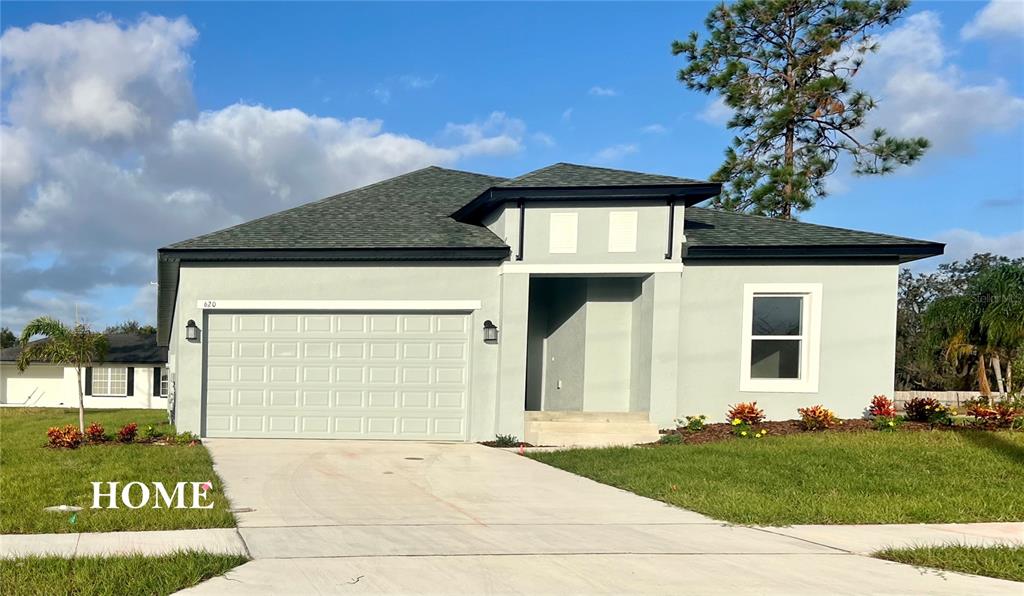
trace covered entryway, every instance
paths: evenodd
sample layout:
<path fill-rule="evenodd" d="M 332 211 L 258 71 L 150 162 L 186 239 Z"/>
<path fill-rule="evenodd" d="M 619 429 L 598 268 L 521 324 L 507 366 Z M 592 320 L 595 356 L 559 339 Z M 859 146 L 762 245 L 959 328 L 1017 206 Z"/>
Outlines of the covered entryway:
<path fill-rule="evenodd" d="M 466 440 L 467 434 L 470 317 L 468 313 L 339 312 L 291 313 L 283 312 L 210 312 L 206 323 L 204 386 L 204 435 L 211 437 L 346 438 Z"/>

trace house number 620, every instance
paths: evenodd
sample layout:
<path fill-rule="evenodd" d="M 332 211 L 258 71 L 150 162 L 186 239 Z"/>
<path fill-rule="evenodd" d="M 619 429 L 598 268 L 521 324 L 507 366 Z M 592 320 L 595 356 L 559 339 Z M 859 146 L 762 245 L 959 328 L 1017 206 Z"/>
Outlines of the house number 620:
<path fill-rule="evenodd" d="M 203 308 L 216 308 L 217 304 L 216 301 L 204 301 L 203 304 Z"/>

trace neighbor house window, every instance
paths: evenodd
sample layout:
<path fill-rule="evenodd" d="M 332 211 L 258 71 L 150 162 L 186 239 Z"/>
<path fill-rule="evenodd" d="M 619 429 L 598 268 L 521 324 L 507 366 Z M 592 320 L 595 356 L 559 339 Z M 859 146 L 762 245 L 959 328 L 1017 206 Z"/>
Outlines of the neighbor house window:
<path fill-rule="evenodd" d="M 126 367 L 94 367 L 92 373 L 92 395 L 97 396 L 127 396 L 128 371 Z"/>
<path fill-rule="evenodd" d="M 169 373 L 167 368 L 160 368 L 160 376 L 159 395 L 164 398 L 168 397 L 169 393 Z"/>
<path fill-rule="evenodd" d="M 820 341 L 821 284 L 746 284 L 744 288 L 744 310 L 740 390 L 745 391 L 784 392 L 816 392 L 818 388 L 818 360 Z"/>

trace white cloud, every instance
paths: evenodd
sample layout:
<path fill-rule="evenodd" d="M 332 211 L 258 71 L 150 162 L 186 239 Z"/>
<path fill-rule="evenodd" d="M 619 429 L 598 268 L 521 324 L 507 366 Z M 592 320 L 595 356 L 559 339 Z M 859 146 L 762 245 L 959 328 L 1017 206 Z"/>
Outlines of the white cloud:
<path fill-rule="evenodd" d="M 573 116 L 574 108 L 571 107 L 566 109 L 562 112 L 561 119 L 564 122 L 569 122 Z"/>
<path fill-rule="evenodd" d="M 599 86 L 594 86 L 589 89 L 588 93 L 595 96 L 612 97 L 620 95 L 620 92 L 612 88 L 605 87 Z"/>
<path fill-rule="evenodd" d="M 707 123 L 718 126 L 725 125 L 733 115 L 733 110 L 725 102 L 724 98 L 720 97 L 716 99 L 709 101 L 701 112 L 696 115 L 698 119 Z"/>
<path fill-rule="evenodd" d="M 536 132 L 531 135 L 532 139 L 539 144 L 546 147 L 553 147 L 557 145 L 556 141 L 553 136 L 543 132 Z"/>
<path fill-rule="evenodd" d="M 103 323 L 121 318 L 154 319 L 149 282 L 154 279 L 157 247 L 428 165 L 450 165 L 467 156 L 511 154 L 521 149 L 527 125 L 499 111 L 479 122 L 447 124 L 439 144 L 387 131 L 381 120 L 321 117 L 295 109 L 274 109 L 242 102 L 196 114 L 191 89 L 191 59 L 187 50 L 197 36 L 189 21 L 147 17 L 131 23 L 102 20 L 8 29 L 0 39 L 4 89 L 9 96 L 0 133 L 0 174 L 2 185 L 0 316 L 4 325 L 17 328 L 31 317 L 49 313 L 69 319 L 77 302 L 84 317 Z"/>
<path fill-rule="evenodd" d="M 990 253 L 1006 256 L 1011 258 L 1024 257 L 1024 230 L 1003 235 L 987 236 L 975 231 L 962 229 L 951 229 L 937 235 L 935 240 L 946 243 L 945 253 L 939 258 L 920 261 L 921 265 L 916 268 L 934 269 L 940 262 L 963 261 L 978 253 Z"/>
<path fill-rule="evenodd" d="M 406 87 L 412 89 L 420 89 L 432 87 L 438 81 L 438 75 L 434 75 L 431 77 L 425 77 L 418 75 L 404 75 L 399 77 L 399 81 Z"/>
<path fill-rule="evenodd" d="M 600 163 L 609 163 L 618 161 L 628 155 L 638 152 L 639 148 L 636 144 L 616 144 L 602 149 L 593 156 L 593 161 Z"/>
<path fill-rule="evenodd" d="M 640 131 L 649 134 L 664 134 L 668 132 L 668 129 L 663 125 L 659 123 L 653 123 L 642 128 Z"/>
<path fill-rule="evenodd" d="M 382 86 L 378 86 L 371 90 L 371 95 L 378 101 L 383 104 L 387 104 L 391 101 L 392 94 L 389 88 Z"/>
<path fill-rule="evenodd" d="M 911 16 L 900 26 L 879 37 L 880 50 L 867 58 L 854 84 L 871 92 L 879 104 L 869 116 L 869 127 L 881 126 L 896 136 L 923 136 L 931 140 L 934 152 L 963 152 L 969 150 L 976 134 L 985 131 L 1008 132 L 1024 121 L 1024 98 L 1014 95 L 1005 80 L 995 79 L 986 84 L 968 83 L 969 76 L 949 61 L 952 53 L 943 43 L 941 36 L 941 23 L 936 13 L 922 12 Z"/>
<path fill-rule="evenodd" d="M 992 0 L 961 29 L 961 37 L 967 40 L 990 37 L 1024 37 L 1024 3 L 1019 0 Z"/>
<path fill-rule="evenodd" d="M 486 119 L 464 124 L 448 123 L 445 128 L 446 135 L 460 139 L 462 143 L 455 147 L 457 153 L 465 156 L 486 155 L 502 155 L 516 153 L 522 149 L 522 139 L 526 129 L 525 123 L 520 119 L 509 117 L 504 112 L 494 111 Z"/>

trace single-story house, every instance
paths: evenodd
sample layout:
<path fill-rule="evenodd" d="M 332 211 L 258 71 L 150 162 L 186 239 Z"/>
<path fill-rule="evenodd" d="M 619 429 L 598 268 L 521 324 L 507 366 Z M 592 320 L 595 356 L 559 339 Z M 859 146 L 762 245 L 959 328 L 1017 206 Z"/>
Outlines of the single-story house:
<path fill-rule="evenodd" d="M 942 243 L 732 213 L 696 206 L 720 193 L 720 184 L 675 177 L 560 163 L 512 179 L 430 167 L 168 246 L 158 251 L 158 342 L 168 349 L 177 428 L 210 437 L 294 437 L 482 441 L 507 433 L 535 443 L 575 442 L 573 433 L 599 432 L 624 441 L 670 426 L 675 418 L 696 413 L 720 421 L 731 403 L 755 401 L 774 419 L 794 418 L 798 407 L 822 403 L 844 417 L 859 417 L 873 394 L 893 394 L 897 270 L 901 263 L 943 253 Z"/>
<path fill-rule="evenodd" d="M 155 334 L 142 335 L 129 333 L 107 334 L 109 348 L 103 362 L 83 370 L 82 381 L 85 408 L 135 408 L 168 409 L 167 348 L 158 346 Z M 22 348 L 13 347 L 0 350 L 0 405 L 7 406 L 78 408 L 78 375 L 75 367 L 32 361 L 24 371 L 19 371 L 16 363 Z"/>

